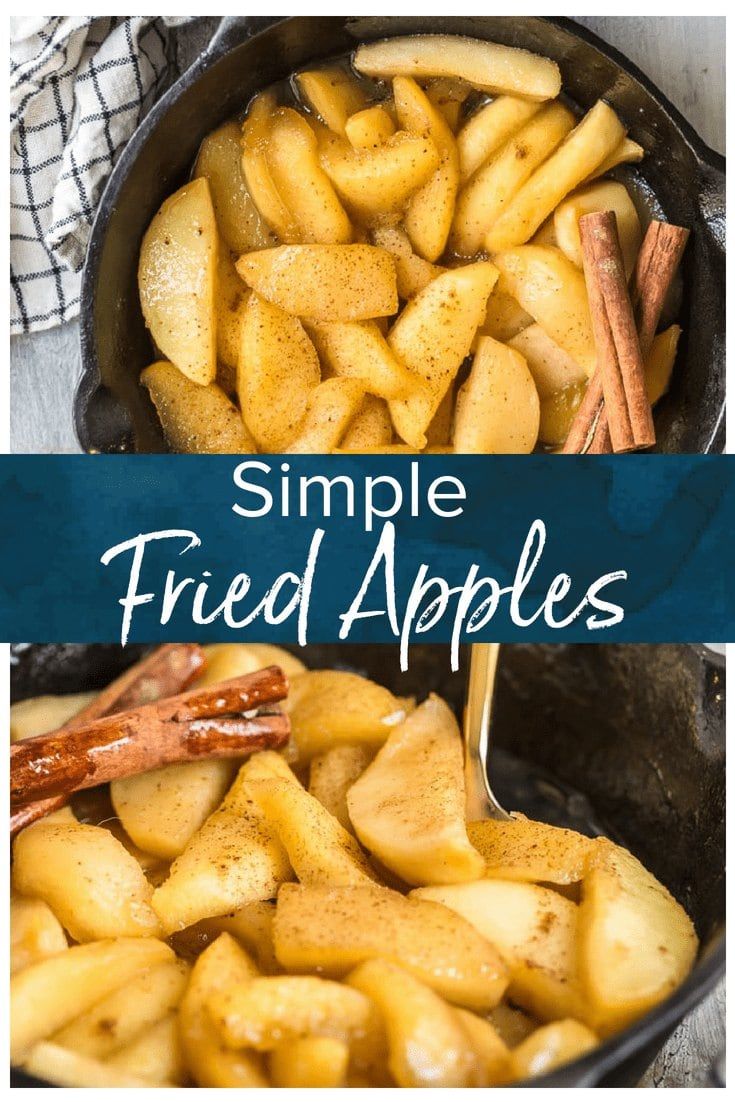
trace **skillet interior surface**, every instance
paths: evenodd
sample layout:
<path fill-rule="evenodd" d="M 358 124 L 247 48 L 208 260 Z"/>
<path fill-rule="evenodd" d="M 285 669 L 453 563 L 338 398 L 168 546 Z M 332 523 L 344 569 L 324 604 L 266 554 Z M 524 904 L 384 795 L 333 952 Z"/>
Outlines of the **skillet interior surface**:
<path fill-rule="evenodd" d="M 307 65 L 352 51 L 359 42 L 390 35 L 430 32 L 468 34 L 533 50 L 554 58 L 561 67 L 565 93 L 581 108 L 587 108 L 602 96 L 612 104 L 647 155 L 641 165 L 619 170 L 643 208 L 693 229 L 683 266 L 683 295 L 679 316 L 684 332 L 670 391 L 656 409 L 657 451 L 693 453 L 721 449 L 723 445 L 724 362 L 724 159 L 706 148 L 667 100 L 624 58 L 570 21 L 523 17 L 299 17 L 276 21 L 253 38 L 247 35 L 271 20 L 243 19 L 189 70 L 148 115 L 122 154 L 101 201 L 88 252 L 82 291 L 81 328 L 83 372 L 75 400 L 75 424 L 82 447 L 89 451 L 160 451 L 166 449 L 151 403 L 136 380 L 154 354 L 139 308 L 136 280 L 138 251 L 145 229 L 161 202 L 187 179 L 202 139 L 221 122 L 241 111 L 256 91 Z"/>
<path fill-rule="evenodd" d="M 493 725 L 492 783 L 505 806 L 590 832 L 600 830 L 627 845 L 668 887 L 690 912 L 702 942 L 701 957 L 687 982 L 668 1001 L 589 1056 L 544 1078 L 538 1085 L 634 1085 L 685 1013 L 709 992 L 724 971 L 724 676 L 689 646 L 515 645 L 503 647 Z M 464 696 L 464 674 L 450 672 L 447 647 L 419 645 L 412 650 L 409 671 L 399 674 L 397 649 L 391 645 L 311 646 L 299 653 L 310 667 L 345 666 L 375 678 L 397 692 L 424 697 L 429 689 L 439 692 L 460 712 Z M 67 692 L 100 687 L 138 657 L 144 648 L 76 645 L 35 645 L 16 651 L 10 677 L 13 700 L 45 692 Z"/>

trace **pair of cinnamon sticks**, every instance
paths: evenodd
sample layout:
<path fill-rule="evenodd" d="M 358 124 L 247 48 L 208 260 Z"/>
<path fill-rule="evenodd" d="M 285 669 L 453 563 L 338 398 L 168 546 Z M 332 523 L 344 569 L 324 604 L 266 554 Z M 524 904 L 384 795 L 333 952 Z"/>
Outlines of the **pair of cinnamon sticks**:
<path fill-rule="evenodd" d="M 656 220 L 649 225 L 636 264 L 631 295 L 628 290 L 614 212 L 596 212 L 582 217 L 579 224 L 589 301 L 598 362 L 563 448 L 565 454 L 623 452 L 654 446 L 655 436 L 651 407 L 646 391 L 644 362 L 652 344 L 667 295 L 688 239 L 689 230 Z"/>
<path fill-rule="evenodd" d="M 15 743 L 11 748 L 11 837 L 20 829 L 65 805 L 72 792 L 175 763 L 210 757 L 240 757 L 257 750 L 281 747 L 289 739 L 289 718 L 281 712 L 264 710 L 287 696 L 288 682 L 280 668 L 275 666 L 216 685 L 181 693 L 204 668 L 205 655 L 196 644 L 170 644 L 157 649 L 105 688 L 87 708 L 58 730 Z"/>

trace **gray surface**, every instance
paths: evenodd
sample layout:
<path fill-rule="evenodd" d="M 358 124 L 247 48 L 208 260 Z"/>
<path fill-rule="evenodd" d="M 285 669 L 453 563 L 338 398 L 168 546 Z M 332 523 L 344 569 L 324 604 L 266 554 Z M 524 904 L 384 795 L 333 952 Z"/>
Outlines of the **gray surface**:
<path fill-rule="evenodd" d="M 721 18 L 577 17 L 579 21 L 632 59 L 685 115 L 706 142 L 723 153 L 725 148 L 725 20 Z M 71 323 L 57 329 L 11 340 L 11 450 L 15 452 L 78 452 L 71 421 L 71 396 L 79 370 L 77 323 Z M 686 1087 L 707 1085 L 709 1067 L 724 1047 L 724 985 L 686 1020 L 672 1037 L 639 1085 L 646 1087 Z M 206 20 L 180 34 L 179 50 L 182 63 L 195 54 L 215 21 Z"/>

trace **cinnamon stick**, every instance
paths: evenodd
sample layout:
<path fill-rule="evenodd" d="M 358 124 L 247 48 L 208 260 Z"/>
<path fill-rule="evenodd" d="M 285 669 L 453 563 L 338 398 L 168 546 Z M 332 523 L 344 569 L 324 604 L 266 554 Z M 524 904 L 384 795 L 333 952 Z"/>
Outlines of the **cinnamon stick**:
<path fill-rule="evenodd" d="M 117 712 L 133 708 L 160 698 L 180 693 L 198 676 L 206 663 L 206 656 L 199 644 L 178 644 L 162 645 L 130 667 L 101 691 L 90 703 L 59 729 L 59 733 Z M 23 828 L 64 806 L 69 801 L 66 793 L 11 809 L 10 830 L 11 838 Z"/>
<path fill-rule="evenodd" d="M 617 452 L 650 446 L 656 441 L 650 405 L 646 392 L 643 360 L 621 254 L 615 214 L 610 211 L 599 211 L 583 216 L 579 222 L 585 272 L 600 373 L 613 448 Z"/>
<path fill-rule="evenodd" d="M 655 335 L 666 298 L 681 260 L 689 235 L 689 230 L 669 223 L 654 221 L 649 225 L 641 247 L 634 272 L 631 299 L 634 309 L 641 353 L 644 358 L 648 355 Z M 613 449 L 600 372 L 596 371 L 589 384 L 563 449 L 566 454 L 580 453 L 597 454 L 610 453 Z"/>

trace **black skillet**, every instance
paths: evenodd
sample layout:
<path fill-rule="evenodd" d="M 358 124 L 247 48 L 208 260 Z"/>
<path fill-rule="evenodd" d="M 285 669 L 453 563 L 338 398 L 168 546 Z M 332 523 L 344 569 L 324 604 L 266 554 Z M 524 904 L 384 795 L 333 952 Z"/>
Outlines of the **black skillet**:
<path fill-rule="evenodd" d="M 664 1003 L 633 1026 L 581 1060 L 533 1083 L 540 1086 L 634 1086 L 683 1017 L 709 994 L 724 974 L 724 815 L 724 671 L 692 646 L 519 645 L 503 647 L 493 721 L 494 754 L 491 769 L 494 790 L 504 805 L 564 826 L 604 833 L 626 844 L 669 888 L 693 917 L 703 946 L 697 963 L 687 982 Z M 15 649 L 10 681 L 12 699 L 100 687 L 140 655 L 141 647 L 33 645 Z M 409 672 L 400 675 L 396 648 L 391 645 L 353 646 L 309 646 L 301 655 L 312 668 L 347 664 L 400 692 L 424 697 L 429 687 L 443 694 L 459 712 L 464 694 L 464 674 L 450 674 L 446 647 L 418 646 L 412 650 Z M 44 1085 L 13 1072 L 13 1086 Z"/>
<path fill-rule="evenodd" d="M 684 293 L 679 319 L 685 332 L 669 394 L 656 409 L 657 451 L 687 453 L 718 452 L 724 447 L 725 228 L 724 158 L 705 146 L 672 104 L 622 55 L 570 20 L 523 17 L 426 17 L 316 17 L 235 19 L 149 113 L 121 155 L 102 198 L 90 240 L 83 280 L 81 307 L 82 373 L 75 398 L 74 415 L 78 439 L 86 452 L 166 451 L 152 406 L 137 377 L 154 356 L 138 303 L 136 272 L 140 239 L 161 202 L 187 179 L 201 141 L 217 124 L 241 111 L 256 91 L 326 57 L 350 53 L 360 41 L 407 33 L 448 32 L 471 35 L 526 48 L 554 58 L 561 68 L 565 92 L 583 109 L 602 96 L 612 104 L 647 155 L 639 167 L 620 170 L 647 208 L 693 230 L 683 269 Z"/>

